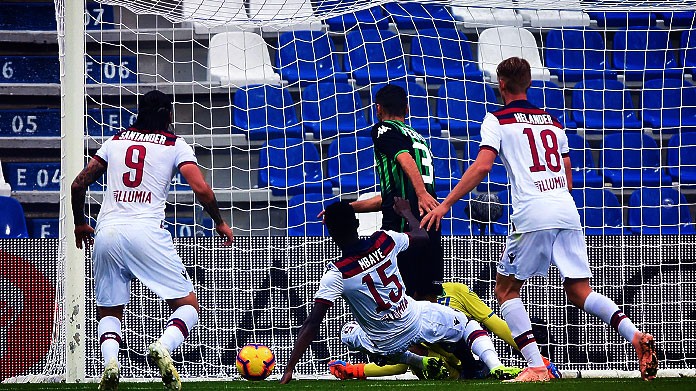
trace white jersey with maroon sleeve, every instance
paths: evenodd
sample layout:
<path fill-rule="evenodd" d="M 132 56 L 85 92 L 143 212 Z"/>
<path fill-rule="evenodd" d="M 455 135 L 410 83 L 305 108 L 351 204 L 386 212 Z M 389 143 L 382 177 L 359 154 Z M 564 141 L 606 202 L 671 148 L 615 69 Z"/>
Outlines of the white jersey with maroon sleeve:
<path fill-rule="evenodd" d="M 548 229 L 581 229 L 580 219 L 574 202 L 567 188 L 567 181 L 563 159 L 569 152 L 568 141 L 560 123 L 548 113 L 534 106 L 526 100 L 518 100 L 511 103 L 500 110 L 486 115 L 481 128 L 481 148 L 491 148 L 499 154 L 510 178 L 513 213 L 510 218 L 514 227 L 514 232 L 520 233 Z"/>
<path fill-rule="evenodd" d="M 375 345 L 375 353 L 386 355 L 402 351 L 419 335 L 420 307 L 416 305 L 413 299 L 406 295 L 403 281 L 397 266 L 397 253 L 408 249 L 409 239 L 406 234 L 389 231 L 377 231 L 370 238 L 361 240 L 359 245 L 349 251 L 344 251 L 342 259 L 328 265 L 315 297 L 315 301 L 331 304 L 341 296 L 346 300 L 356 320 L 367 336 Z"/>
<path fill-rule="evenodd" d="M 93 157 L 107 165 L 107 188 L 102 206 L 97 221 L 97 227 L 119 224 L 150 224 L 159 226 L 165 215 L 165 205 L 172 179 L 179 167 L 189 163 L 197 164 L 193 150 L 183 139 L 169 132 L 164 131 L 154 132 L 144 132 L 131 128 L 115 135 L 107 140 Z"/>

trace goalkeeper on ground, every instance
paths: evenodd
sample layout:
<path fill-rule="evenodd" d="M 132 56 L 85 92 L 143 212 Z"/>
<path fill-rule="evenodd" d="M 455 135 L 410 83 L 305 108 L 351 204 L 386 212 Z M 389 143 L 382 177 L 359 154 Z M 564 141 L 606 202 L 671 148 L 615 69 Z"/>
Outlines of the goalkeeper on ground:
<path fill-rule="evenodd" d="M 430 300 L 465 313 L 471 319 L 478 321 L 481 325 L 506 342 L 517 351 L 517 347 L 507 324 L 466 285 L 462 283 L 448 282 L 442 284 L 442 294 Z M 380 366 L 374 363 L 363 363 L 353 364 L 338 360 L 331 360 L 329 364 L 329 370 L 336 378 L 343 379 L 377 377 L 404 374 L 408 368 L 406 364 L 388 365 Z M 460 372 L 464 371 L 475 372 L 478 368 L 466 368 L 473 363 L 469 362 L 462 363 L 460 359 L 466 358 L 445 351 L 441 346 L 434 345 L 427 347 L 428 355 L 443 358 L 452 378 L 469 377 Z M 348 327 L 349 323 L 342 328 L 341 337 L 342 342 L 351 348 L 357 350 L 350 332 L 354 328 Z M 560 378 L 561 374 L 554 365 L 546 360 L 548 370 L 551 378 Z M 471 357 L 470 352 L 465 353 Z"/>

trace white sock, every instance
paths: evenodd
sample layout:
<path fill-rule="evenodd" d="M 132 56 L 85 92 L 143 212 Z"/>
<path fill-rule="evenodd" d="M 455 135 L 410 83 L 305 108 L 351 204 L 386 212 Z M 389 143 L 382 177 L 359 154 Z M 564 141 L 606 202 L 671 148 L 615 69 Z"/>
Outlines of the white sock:
<path fill-rule="evenodd" d="M 502 316 L 509 326 L 515 341 L 524 357 L 527 361 L 529 367 L 536 367 L 545 366 L 533 333 L 530 319 L 520 298 L 514 298 L 503 303 L 500 308 Z"/>
<path fill-rule="evenodd" d="M 122 337 L 121 326 L 121 322 L 118 318 L 111 316 L 106 316 L 101 319 L 98 324 L 98 333 L 100 340 L 100 347 L 102 355 L 104 361 L 104 365 L 108 364 L 114 358 L 118 363 L 118 355 Z"/>
<path fill-rule="evenodd" d="M 486 331 L 482 329 L 479 323 L 474 320 L 470 320 L 465 327 L 464 336 L 473 353 L 477 355 L 486 365 L 490 370 L 502 365 L 500 361 L 492 341 Z"/>
<path fill-rule="evenodd" d="M 409 351 L 405 351 L 397 357 L 397 361 L 403 364 L 407 364 L 407 365 L 415 367 L 422 370 L 424 369 L 423 359 L 424 357 Z"/>
<path fill-rule="evenodd" d="M 632 342 L 634 335 L 638 330 L 632 322 L 618 307 L 613 301 L 605 296 L 593 291 L 586 298 L 584 306 L 585 311 L 599 318 L 604 322 L 612 327 L 620 333 L 628 342 Z"/>
<path fill-rule="evenodd" d="M 163 333 L 159 340 L 167 348 L 170 353 L 180 346 L 188 335 L 190 331 L 198 322 L 198 313 L 192 305 L 185 305 L 176 309 L 170 317 Z"/>

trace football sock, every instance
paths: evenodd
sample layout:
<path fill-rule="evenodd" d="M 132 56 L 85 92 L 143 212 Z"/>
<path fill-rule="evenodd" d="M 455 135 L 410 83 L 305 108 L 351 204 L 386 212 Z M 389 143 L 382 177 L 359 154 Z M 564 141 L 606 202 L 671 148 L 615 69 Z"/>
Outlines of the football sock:
<path fill-rule="evenodd" d="M 104 365 L 108 364 L 112 359 L 116 359 L 118 362 L 118 354 L 122 336 L 121 327 L 121 322 L 118 318 L 111 316 L 105 316 L 98 322 L 98 333 L 100 340 L 100 347 L 102 355 L 104 361 Z"/>
<path fill-rule="evenodd" d="M 400 363 L 406 364 L 413 367 L 423 370 L 424 368 L 423 359 L 424 357 L 416 354 L 409 351 L 405 351 L 399 355 L 397 355 L 396 360 Z"/>
<path fill-rule="evenodd" d="M 192 305 L 185 305 L 176 309 L 170 317 L 163 333 L 159 340 L 167 348 L 170 353 L 180 346 L 188 335 L 190 331 L 198 322 L 198 313 Z"/>
<path fill-rule="evenodd" d="M 395 375 L 399 375 L 407 372 L 408 366 L 407 364 L 400 364 L 380 366 L 374 363 L 369 363 L 365 364 L 352 364 L 355 366 L 363 365 L 363 377 L 355 375 L 353 376 L 357 378 L 372 377 L 377 377 Z"/>
<path fill-rule="evenodd" d="M 492 341 L 485 330 L 482 329 L 479 323 L 474 320 L 470 320 L 467 324 L 464 331 L 464 338 L 466 338 L 467 344 L 471 347 L 471 351 L 479 357 L 486 365 L 490 370 L 503 364 L 500 361 Z"/>
<path fill-rule="evenodd" d="M 593 291 L 587 297 L 584 304 L 584 310 L 589 313 L 599 318 L 604 322 L 612 327 L 620 333 L 627 341 L 632 342 L 634 335 L 638 331 L 633 323 L 618 307 L 614 302 L 605 296 Z"/>
<path fill-rule="evenodd" d="M 515 349 L 518 350 L 517 346 L 512 335 L 510 328 L 506 322 L 497 315 L 493 314 L 492 316 L 482 322 L 483 326 L 491 332 L 503 340 Z"/>
<path fill-rule="evenodd" d="M 530 318 L 520 298 L 516 298 L 505 301 L 500 307 L 501 313 L 510 328 L 511 332 L 516 344 L 530 367 L 538 367 L 545 366 L 533 333 Z"/>

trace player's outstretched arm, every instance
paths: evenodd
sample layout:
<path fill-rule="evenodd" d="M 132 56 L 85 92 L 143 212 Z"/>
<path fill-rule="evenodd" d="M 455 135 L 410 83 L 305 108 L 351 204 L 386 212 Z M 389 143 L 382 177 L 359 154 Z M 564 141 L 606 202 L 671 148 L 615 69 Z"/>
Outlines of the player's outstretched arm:
<path fill-rule="evenodd" d="M 412 245 L 419 246 L 427 244 L 429 240 L 429 236 L 426 230 L 421 227 L 419 222 L 413 214 L 411 210 L 409 201 L 398 197 L 394 197 L 394 204 L 393 209 L 398 215 L 406 219 L 411 229 L 408 233 L 409 239 L 409 246 Z"/>
<path fill-rule="evenodd" d="M 381 210 L 382 198 L 379 194 L 367 199 L 361 200 L 357 200 L 350 203 L 356 213 L 378 212 Z M 325 212 L 323 209 L 316 217 L 323 219 Z"/>
<path fill-rule="evenodd" d="M 472 191 L 488 174 L 491 170 L 495 159 L 497 155 L 496 151 L 486 148 L 481 148 L 474 163 L 466 170 L 461 179 L 452 191 L 441 204 L 430 212 L 421 220 L 420 225 L 430 230 L 433 226 L 439 228 L 441 219 L 447 214 L 452 206 L 465 195 Z"/>
<path fill-rule="evenodd" d="M 183 164 L 179 169 L 182 174 L 196 195 L 200 203 L 213 220 L 215 224 L 216 230 L 220 235 L 226 238 L 224 245 L 231 245 L 234 240 L 232 230 L 222 217 L 214 193 L 211 188 L 205 180 L 197 164 Z"/>
<path fill-rule="evenodd" d="M 98 159 L 91 159 L 87 166 L 79 173 L 72 183 L 71 188 L 71 203 L 74 222 L 75 227 L 74 231 L 77 248 L 82 249 L 83 242 L 85 246 L 93 243 L 92 233 L 95 231 L 91 228 L 87 222 L 84 213 L 85 198 L 88 187 L 105 173 L 107 166 Z"/>
<path fill-rule="evenodd" d="M 282 377 L 280 381 L 281 384 L 286 384 L 292 380 L 292 374 L 295 367 L 309 345 L 316 336 L 320 325 L 330 307 L 330 304 L 316 301 L 308 317 L 303 324 L 300 330 L 289 360 Z"/>

